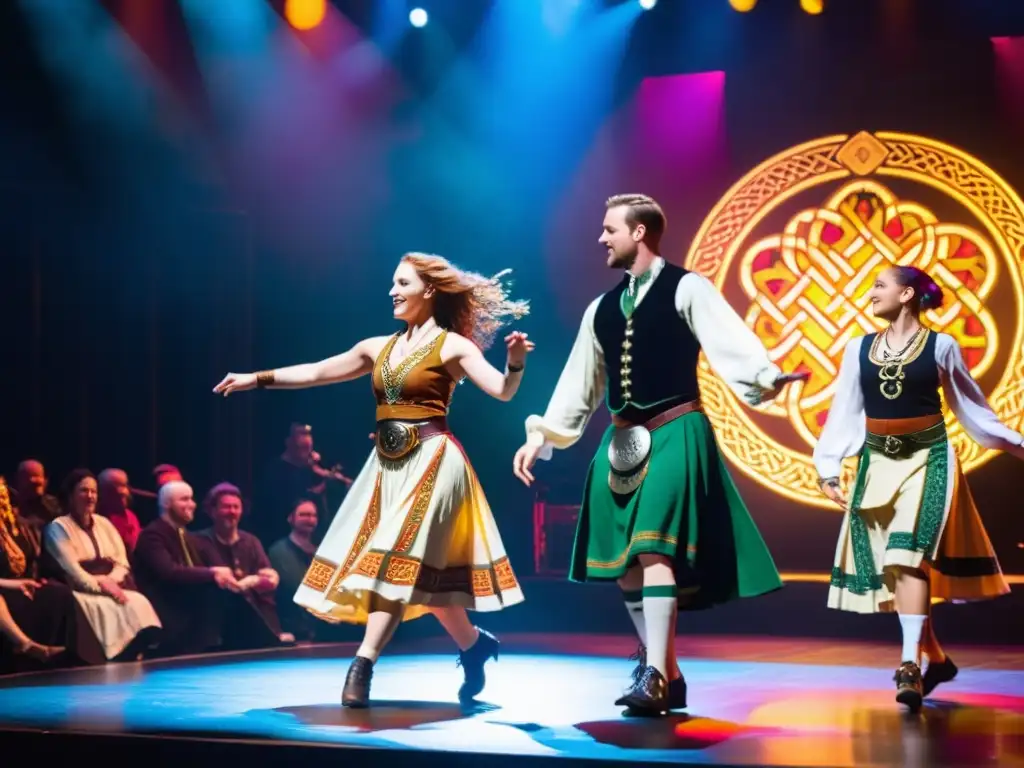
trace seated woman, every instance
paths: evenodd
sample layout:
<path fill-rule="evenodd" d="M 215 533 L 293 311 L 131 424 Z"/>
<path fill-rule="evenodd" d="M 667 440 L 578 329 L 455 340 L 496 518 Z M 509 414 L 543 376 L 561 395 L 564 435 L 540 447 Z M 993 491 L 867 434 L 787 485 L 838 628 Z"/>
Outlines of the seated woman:
<path fill-rule="evenodd" d="M 56 518 L 45 530 L 45 544 L 47 551 L 61 568 L 64 578 L 74 591 L 74 596 L 98 645 L 97 653 L 90 654 L 89 662 L 133 657 L 147 646 L 154 633 L 144 631 L 161 628 L 161 623 L 150 601 L 135 588 L 123 542 L 112 522 L 95 513 L 97 501 L 97 481 L 89 471 L 80 469 L 72 472 L 61 487 L 61 500 L 66 514 Z"/>
<path fill-rule="evenodd" d="M 36 581 L 39 543 L 34 531 L 13 509 L 5 479 L 0 475 L 0 672 L 20 671 L 54 659 L 67 647 L 73 647 L 75 605 L 70 590 L 62 584 Z"/>

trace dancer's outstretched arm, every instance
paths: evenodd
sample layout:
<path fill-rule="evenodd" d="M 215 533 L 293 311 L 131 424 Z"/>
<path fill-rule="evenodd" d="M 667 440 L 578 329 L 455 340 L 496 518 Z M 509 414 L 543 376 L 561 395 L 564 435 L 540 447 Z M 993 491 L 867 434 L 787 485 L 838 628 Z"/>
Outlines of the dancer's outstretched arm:
<path fill-rule="evenodd" d="M 687 322 L 698 341 L 712 369 L 735 393 L 749 404 L 756 405 L 775 398 L 787 383 L 806 378 L 804 374 L 783 374 L 771 360 L 762 342 L 730 305 L 710 280 L 692 271 L 680 280 L 675 297 L 676 309 Z"/>
<path fill-rule="evenodd" d="M 489 363 L 478 346 L 467 338 L 454 333 L 449 333 L 446 341 L 444 353 L 446 358 L 450 352 L 451 357 L 445 360 L 458 366 L 460 372 L 488 395 L 503 401 L 511 400 L 519 388 L 525 366 L 526 355 L 535 348 L 535 344 L 527 339 L 527 334 L 520 332 L 512 332 L 505 337 L 507 352 L 506 370 L 501 372 Z"/>
<path fill-rule="evenodd" d="M 987 449 L 1001 450 L 1024 459 L 1024 437 L 1002 423 L 987 401 L 985 396 L 965 363 L 960 346 L 953 337 L 946 334 L 938 334 L 936 341 L 936 355 L 943 392 L 947 403 L 968 435 L 977 443 Z"/>
<path fill-rule="evenodd" d="M 229 373 L 213 389 L 214 393 L 227 395 L 256 388 L 297 389 L 319 386 L 353 380 L 371 372 L 376 358 L 387 341 L 389 337 L 374 337 L 361 341 L 344 353 L 317 362 L 301 364 L 265 371 L 250 373 Z"/>

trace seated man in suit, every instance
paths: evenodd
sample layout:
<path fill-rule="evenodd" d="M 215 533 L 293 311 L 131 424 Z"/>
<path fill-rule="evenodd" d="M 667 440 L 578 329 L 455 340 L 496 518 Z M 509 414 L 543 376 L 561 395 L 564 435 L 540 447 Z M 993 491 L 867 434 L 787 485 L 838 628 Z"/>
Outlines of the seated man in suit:
<path fill-rule="evenodd" d="M 209 567 L 203 564 L 192 535 L 185 528 L 193 519 L 196 506 L 192 488 L 184 482 L 173 481 L 162 485 L 158 495 L 159 517 L 148 525 L 139 535 L 134 556 L 136 579 L 141 590 L 152 602 L 165 627 L 159 650 L 162 656 L 202 652 L 223 646 L 224 600 L 219 593 L 240 593 L 241 589 L 229 568 L 221 566 Z"/>

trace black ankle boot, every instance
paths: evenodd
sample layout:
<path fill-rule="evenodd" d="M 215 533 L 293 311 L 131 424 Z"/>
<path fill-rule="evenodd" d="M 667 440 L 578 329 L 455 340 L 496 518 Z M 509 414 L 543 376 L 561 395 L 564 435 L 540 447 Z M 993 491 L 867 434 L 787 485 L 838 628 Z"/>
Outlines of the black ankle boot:
<path fill-rule="evenodd" d="M 930 661 L 922 676 L 922 696 L 926 697 L 933 692 L 937 685 L 952 681 L 956 676 L 958 672 L 958 668 L 947 655 L 942 662 L 934 663 Z"/>
<path fill-rule="evenodd" d="M 350 666 L 347 675 L 342 694 L 342 705 L 351 708 L 366 708 L 369 704 L 370 687 L 373 671 L 373 662 L 364 657 L 356 656 Z"/>
<path fill-rule="evenodd" d="M 464 702 L 472 700 L 483 690 L 485 683 L 484 665 L 489 658 L 498 659 L 500 644 L 496 637 L 484 630 L 478 628 L 478 638 L 474 645 L 466 651 L 460 651 L 458 664 L 464 669 L 464 681 L 459 691 L 459 699 Z"/>

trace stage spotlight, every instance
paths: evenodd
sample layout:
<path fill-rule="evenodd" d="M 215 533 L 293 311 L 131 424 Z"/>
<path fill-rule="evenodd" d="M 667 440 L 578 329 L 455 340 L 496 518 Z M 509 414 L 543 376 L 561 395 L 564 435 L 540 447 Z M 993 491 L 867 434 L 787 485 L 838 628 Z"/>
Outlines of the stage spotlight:
<path fill-rule="evenodd" d="M 639 4 L 643 10 L 650 10 L 657 4 L 657 0 L 639 0 Z"/>
<path fill-rule="evenodd" d="M 327 0 L 286 0 L 284 7 L 284 15 L 287 21 L 297 30 L 309 30 L 314 28 L 322 22 L 326 14 Z"/>
<path fill-rule="evenodd" d="M 739 12 L 750 12 L 756 5 L 758 0 L 729 0 L 730 7 Z"/>
<path fill-rule="evenodd" d="M 418 7 L 411 10 L 409 16 L 409 21 L 414 27 L 421 28 L 427 24 L 428 20 L 428 13 L 423 9 Z"/>
<path fill-rule="evenodd" d="M 800 6 L 807 14 L 816 15 L 822 13 L 824 5 L 824 0 L 800 0 Z"/>

